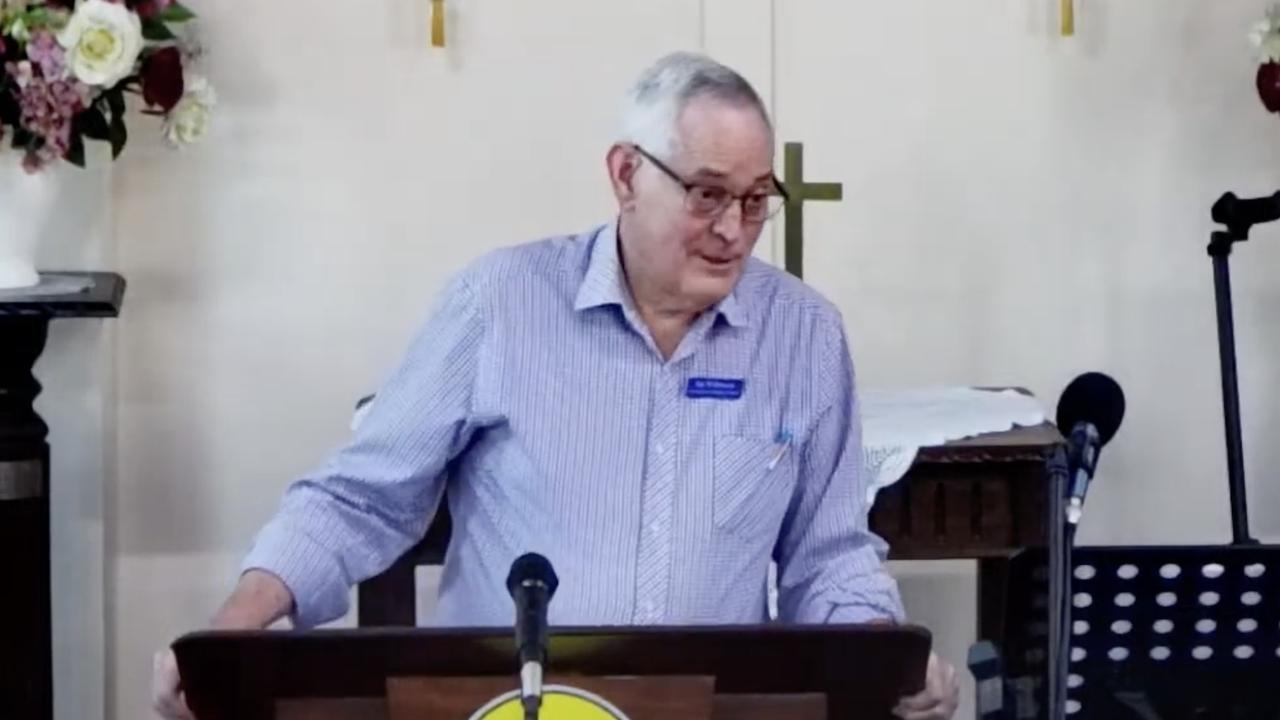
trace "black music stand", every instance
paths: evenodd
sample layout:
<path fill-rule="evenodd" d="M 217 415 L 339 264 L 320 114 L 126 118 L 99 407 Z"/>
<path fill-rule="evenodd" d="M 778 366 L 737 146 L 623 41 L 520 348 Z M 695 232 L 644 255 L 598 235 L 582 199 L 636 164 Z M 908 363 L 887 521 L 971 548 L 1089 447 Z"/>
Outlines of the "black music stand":
<path fill-rule="evenodd" d="M 1280 548 L 1259 546 L 1212 547 L 1082 548 L 1076 552 L 1073 581 L 1070 677 L 1067 708 L 1069 717 L 1150 719 L 1197 718 L 1280 718 L 1280 694 L 1275 683 L 1280 679 Z"/>
<path fill-rule="evenodd" d="M 1280 547 L 1255 545 L 1224 546 L 1082 547 L 1074 550 L 1067 718 L 1113 720 L 1280 719 Z M 1046 666 L 1046 566 L 1044 552 L 1025 553 L 1014 561 L 1010 594 L 1020 602 L 1010 608 L 1012 636 L 1005 644 L 1008 681 L 1014 682 L 1019 717 L 1045 717 L 1044 691 Z"/>

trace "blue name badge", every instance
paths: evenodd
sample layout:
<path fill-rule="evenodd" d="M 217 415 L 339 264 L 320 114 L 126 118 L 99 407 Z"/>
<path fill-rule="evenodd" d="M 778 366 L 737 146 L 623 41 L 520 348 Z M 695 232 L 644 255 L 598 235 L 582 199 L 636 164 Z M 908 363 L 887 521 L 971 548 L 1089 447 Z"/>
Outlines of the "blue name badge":
<path fill-rule="evenodd" d="M 741 398 L 744 389 L 745 381 L 741 379 L 709 378 L 695 378 L 688 379 L 686 391 L 686 397 L 696 399 L 707 399 L 736 400 Z"/>

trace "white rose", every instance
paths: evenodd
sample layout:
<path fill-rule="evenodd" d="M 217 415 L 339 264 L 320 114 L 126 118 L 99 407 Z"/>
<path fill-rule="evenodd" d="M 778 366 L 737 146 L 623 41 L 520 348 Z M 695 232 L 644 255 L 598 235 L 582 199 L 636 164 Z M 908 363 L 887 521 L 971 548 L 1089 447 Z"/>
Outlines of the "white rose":
<path fill-rule="evenodd" d="M 188 74 L 185 79 L 185 88 L 184 95 L 166 117 L 164 125 L 164 133 L 167 140 L 175 146 L 189 145 L 202 139 L 207 131 L 212 110 L 216 104 L 216 93 L 206 79 L 195 75 Z"/>
<path fill-rule="evenodd" d="M 1267 34 L 1258 44 L 1258 57 L 1261 62 L 1280 62 L 1280 35 L 1274 34 Z"/>
<path fill-rule="evenodd" d="M 102 0 L 83 0 L 76 8 L 67 25 L 58 36 L 58 41 L 66 50 L 66 61 L 74 76 L 86 85 L 110 87 L 132 72 L 143 45 L 141 19 L 124 5 Z"/>

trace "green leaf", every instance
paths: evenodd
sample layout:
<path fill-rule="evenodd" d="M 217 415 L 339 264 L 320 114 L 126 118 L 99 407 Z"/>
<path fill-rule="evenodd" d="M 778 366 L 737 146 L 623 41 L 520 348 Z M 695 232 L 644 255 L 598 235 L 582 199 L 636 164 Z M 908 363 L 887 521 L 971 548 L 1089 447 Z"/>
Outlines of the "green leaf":
<path fill-rule="evenodd" d="M 84 111 L 76 117 L 76 127 L 84 136 L 94 140 L 107 141 L 110 137 L 110 131 L 107 120 L 99 108 L 95 106 Z"/>
<path fill-rule="evenodd" d="M 123 122 L 123 117 L 125 113 L 125 104 L 122 90 L 117 88 L 107 92 L 103 96 L 111 113 L 113 122 Z"/>
<path fill-rule="evenodd" d="M 49 22 L 50 16 L 47 8 L 42 6 L 38 6 L 28 10 L 25 14 L 25 22 L 28 27 L 41 27 Z"/>
<path fill-rule="evenodd" d="M 178 23 L 190 21 L 196 18 L 195 13 L 176 1 L 160 12 L 157 16 L 161 21 L 173 23 Z"/>
<path fill-rule="evenodd" d="M 14 16 L 10 23 L 13 28 L 19 29 L 25 33 L 35 30 L 46 29 L 59 30 L 64 26 L 67 19 L 66 11 L 56 11 L 44 6 L 36 6 Z"/>
<path fill-rule="evenodd" d="M 142 23 L 142 33 L 144 38 L 151 41 L 168 41 L 176 39 L 176 35 L 160 20 L 155 17 L 146 19 Z"/>
<path fill-rule="evenodd" d="M 128 138 L 127 129 L 122 115 L 117 115 L 113 117 L 110 127 L 109 139 L 111 144 L 113 161 L 119 157 L 126 145 Z"/>
<path fill-rule="evenodd" d="M 104 102 L 110 113 L 110 119 L 105 139 L 111 143 L 113 159 L 118 158 L 126 145 L 128 137 L 125 119 L 125 102 L 123 89 L 119 85 L 103 94 L 94 107 L 100 111 L 100 107 Z"/>
<path fill-rule="evenodd" d="M 9 36 L 19 43 L 26 43 L 30 38 L 30 29 L 24 15 L 17 15 L 8 22 L 3 28 L 3 35 Z"/>
<path fill-rule="evenodd" d="M 70 145 L 64 157 L 69 162 L 81 168 L 85 168 L 85 149 L 82 134 L 73 131 L 72 133 Z"/>

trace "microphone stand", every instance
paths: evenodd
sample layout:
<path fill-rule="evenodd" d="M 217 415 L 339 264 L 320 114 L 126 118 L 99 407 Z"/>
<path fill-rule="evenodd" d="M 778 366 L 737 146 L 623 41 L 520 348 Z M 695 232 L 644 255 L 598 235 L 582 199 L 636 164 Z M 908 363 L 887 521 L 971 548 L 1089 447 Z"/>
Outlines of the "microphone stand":
<path fill-rule="evenodd" d="M 1258 541 L 1250 536 L 1246 492 L 1239 396 L 1229 262 L 1234 243 L 1247 241 L 1251 227 L 1256 223 L 1272 221 L 1274 213 L 1256 212 L 1261 206 L 1257 203 L 1269 203 L 1274 209 L 1276 196 L 1270 200 L 1240 201 L 1228 192 L 1214 204 L 1212 215 L 1214 220 L 1227 228 L 1212 232 L 1208 250 L 1213 262 L 1226 448 L 1228 465 L 1229 494 L 1234 545 L 1256 545 Z"/>
<path fill-rule="evenodd" d="M 1071 552 L 1076 526 L 1066 520 L 1066 504 L 1070 470 L 1065 446 L 1058 445 L 1046 463 L 1049 479 L 1049 549 L 1048 568 L 1049 594 L 1047 606 L 1049 633 L 1048 661 L 1049 671 L 1047 695 L 1048 720 L 1063 720 L 1066 716 L 1065 710 L 1070 657 L 1071 617 L 1071 577 L 1072 573 Z"/>

